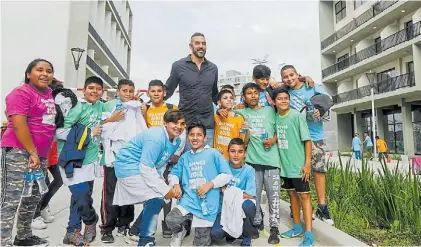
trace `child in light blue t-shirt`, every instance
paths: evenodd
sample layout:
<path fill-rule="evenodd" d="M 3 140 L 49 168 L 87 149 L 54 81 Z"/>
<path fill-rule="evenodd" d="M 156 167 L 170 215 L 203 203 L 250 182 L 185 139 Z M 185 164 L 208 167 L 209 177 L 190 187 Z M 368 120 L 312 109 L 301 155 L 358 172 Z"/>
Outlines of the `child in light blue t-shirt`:
<path fill-rule="evenodd" d="M 206 137 L 206 127 L 200 122 L 193 122 L 188 128 L 188 133 L 187 138 L 192 148 L 189 152 L 184 153 L 180 158 L 177 164 L 173 168 L 169 176 L 170 185 L 172 185 L 177 194 L 184 193 L 179 199 L 178 205 L 169 213 L 166 219 L 166 223 L 173 233 L 173 237 L 170 246 L 181 246 L 181 243 L 187 232 L 184 221 L 192 219 L 192 226 L 195 227 L 195 235 L 193 245 L 198 246 L 208 246 L 212 243 L 210 233 L 218 212 L 220 197 L 220 192 L 219 188 L 224 186 L 230 181 L 232 177 L 228 162 L 218 150 L 205 146 Z"/>
<path fill-rule="evenodd" d="M 251 246 L 252 237 L 258 234 L 258 230 L 254 225 L 254 220 L 256 213 L 255 196 L 256 198 L 256 184 L 255 171 L 253 167 L 245 163 L 246 150 L 244 141 L 240 138 L 233 138 L 228 145 L 228 151 L 230 167 L 233 176 L 227 186 L 220 189 L 223 193 L 227 187 L 233 186 L 243 190 L 243 197 L 244 201 L 242 207 L 245 217 L 243 220 L 243 227 L 242 234 L 243 238 L 241 246 Z M 229 243 L 235 241 L 238 236 L 234 237 L 225 232 L 221 223 L 221 213 L 219 213 L 215 222 L 212 228 L 211 235 L 213 239 L 221 239 L 226 238 Z M 222 209 L 222 199 L 221 202 L 221 207 L 220 212 Z M 225 221 L 230 220 L 225 218 Z"/>
<path fill-rule="evenodd" d="M 354 137 L 352 141 L 352 149 L 354 153 L 355 159 L 357 160 L 361 160 L 361 146 L 362 144 L 358 133 L 355 133 Z"/>

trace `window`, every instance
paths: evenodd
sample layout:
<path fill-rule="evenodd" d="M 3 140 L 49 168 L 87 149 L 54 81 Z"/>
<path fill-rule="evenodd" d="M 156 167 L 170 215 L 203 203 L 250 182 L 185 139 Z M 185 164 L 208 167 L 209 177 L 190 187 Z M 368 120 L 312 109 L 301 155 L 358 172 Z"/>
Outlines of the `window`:
<path fill-rule="evenodd" d="M 421 102 L 414 102 L 416 103 L 411 106 L 412 113 L 412 117 L 413 131 L 414 138 L 415 154 L 420 155 L 421 155 Z"/>
<path fill-rule="evenodd" d="M 335 5 L 336 22 L 338 22 L 346 17 L 346 1 L 338 1 Z"/>
<path fill-rule="evenodd" d="M 348 67 L 349 65 L 349 54 L 346 54 L 342 56 L 337 58 L 337 66 L 339 71 L 344 69 Z"/>
<path fill-rule="evenodd" d="M 381 52 L 382 51 L 381 44 L 381 37 L 378 37 L 374 39 L 375 47 L 376 54 Z"/>
<path fill-rule="evenodd" d="M 395 109 L 387 109 L 383 110 L 384 119 L 385 127 L 384 125 L 385 134 L 384 138 L 388 146 L 389 152 L 394 153 L 404 153 L 403 129 L 402 118 L 402 114 L 400 108 L 396 106 Z"/>
<path fill-rule="evenodd" d="M 367 0 L 354 0 L 354 9 L 356 9 L 364 4 Z"/>
<path fill-rule="evenodd" d="M 389 69 L 379 73 L 377 73 L 377 82 L 385 81 L 389 79 L 397 76 L 395 69 L 396 68 L 393 68 Z"/>
<path fill-rule="evenodd" d="M 407 40 L 414 38 L 414 32 L 413 21 L 411 20 L 407 22 L 406 21 L 405 26 Z"/>
<path fill-rule="evenodd" d="M 370 137 L 372 135 L 371 130 L 372 132 L 371 126 L 372 128 L 372 116 L 371 112 L 362 112 L 361 115 L 363 121 L 362 122 L 362 128 L 364 132 L 366 132 L 370 133 Z"/>
<path fill-rule="evenodd" d="M 407 73 L 413 73 L 414 71 L 414 64 L 412 60 L 410 63 L 409 61 L 406 65 L 406 69 Z"/>

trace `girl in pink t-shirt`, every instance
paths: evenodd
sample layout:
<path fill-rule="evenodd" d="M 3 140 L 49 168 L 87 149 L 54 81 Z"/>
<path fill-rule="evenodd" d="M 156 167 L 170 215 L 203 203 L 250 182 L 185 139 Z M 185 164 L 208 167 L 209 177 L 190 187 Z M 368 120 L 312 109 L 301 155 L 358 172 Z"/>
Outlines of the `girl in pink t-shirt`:
<path fill-rule="evenodd" d="M 24 246 L 43 245 L 48 244 L 48 241 L 32 235 L 31 225 L 35 210 L 40 199 L 40 195 L 37 183 L 34 183 L 33 189 L 31 197 L 21 198 L 22 190 L 24 186 L 24 176 L 28 167 L 46 169 L 46 159 L 53 140 L 55 129 L 55 118 L 56 112 L 51 89 L 47 86 L 52 82 L 54 70 L 53 66 L 49 61 L 42 59 L 36 59 L 29 64 L 25 72 L 25 84 L 14 89 L 11 93 L 6 96 L 6 111 L 8 119 L 8 126 L 3 136 L 1 145 L 3 154 L 1 164 L 2 173 L 1 210 L 1 225 L 2 229 L 1 240 L 1 246 L 12 246 L 12 231 L 15 216 L 17 213 L 17 234 L 13 242 L 13 245 Z"/>

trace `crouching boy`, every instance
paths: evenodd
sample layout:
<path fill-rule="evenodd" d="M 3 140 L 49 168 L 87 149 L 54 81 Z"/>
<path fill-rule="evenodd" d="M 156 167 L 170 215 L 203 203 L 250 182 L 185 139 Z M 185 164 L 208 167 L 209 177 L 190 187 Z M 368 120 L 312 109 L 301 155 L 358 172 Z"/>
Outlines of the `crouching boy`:
<path fill-rule="evenodd" d="M 143 210 L 141 214 L 141 219 L 139 223 L 139 239 L 138 246 L 153 246 L 155 243 L 155 237 L 158 221 L 158 216 L 164 204 L 164 199 L 167 200 L 180 195 L 173 189 L 166 184 L 163 177 L 163 173 L 168 162 L 177 149 L 181 142 L 179 136 L 185 130 L 185 120 L 180 110 L 170 110 L 165 113 L 164 118 L 165 126 L 151 128 L 141 133 L 127 143 L 116 156 L 116 160 L 114 165 L 117 181 L 113 204 L 121 206 L 143 203 Z"/>
<path fill-rule="evenodd" d="M 230 167 L 233 177 L 226 187 L 222 187 L 221 190 L 224 193 L 227 187 L 236 187 L 243 191 L 243 198 L 242 209 L 245 215 L 243 219 L 242 232 L 237 230 L 237 236 L 233 237 L 234 234 L 229 232 L 224 226 L 237 219 L 230 219 L 230 215 L 223 215 L 219 213 L 211 231 L 212 239 L 221 239 L 225 237 L 228 243 L 233 243 L 241 234 L 243 238 L 241 246 L 251 246 L 251 242 L 252 236 L 256 235 L 258 232 L 257 228 L 253 225 L 256 212 L 255 198 L 256 194 L 255 173 L 254 168 L 244 162 L 246 153 L 245 145 L 242 139 L 238 138 L 233 138 L 228 145 L 228 152 Z M 228 223 L 221 225 L 221 216 L 224 217 L 224 221 Z M 227 206 L 224 203 L 223 206 Z"/>
<path fill-rule="evenodd" d="M 182 190 L 184 193 L 180 198 L 178 204 L 168 215 L 166 219 L 166 224 L 171 230 L 173 234 L 170 246 L 181 246 L 181 243 L 187 232 L 185 224 L 187 220 L 192 220 L 192 226 L 195 227 L 195 233 L 193 245 L 198 246 L 210 246 L 211 242 L 211 229 L 216 219 L 219 208 L 220 192 L 220 188 L 226 185 L 230 180 L 232 176 L 228 163 L 220 152 L 215 149 L 205 146 L 206 138 L 206 127 L 200 122 L 193 122 L 188 128 L 188 134 L 187 138 L 192 148 L 192 149 L 181 156 L 177 164 L 172 170 L 169 176 L 170 185 L 172 185 L 176 195 L 180 195 Z"/>

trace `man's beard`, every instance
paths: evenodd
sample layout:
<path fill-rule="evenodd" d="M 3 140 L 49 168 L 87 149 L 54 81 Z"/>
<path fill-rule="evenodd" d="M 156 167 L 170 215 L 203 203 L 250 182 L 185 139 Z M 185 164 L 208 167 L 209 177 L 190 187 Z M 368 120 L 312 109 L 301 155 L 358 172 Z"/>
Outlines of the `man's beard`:
<path fill-rule="evenodd" d="M 206 51 L 202 50 L 203 54 L 204 55 L 200 55 L 199 56 L 198 51 L 193 51 L 193 54 L 198 58 L 204 58 L 206 53 Z"/>

